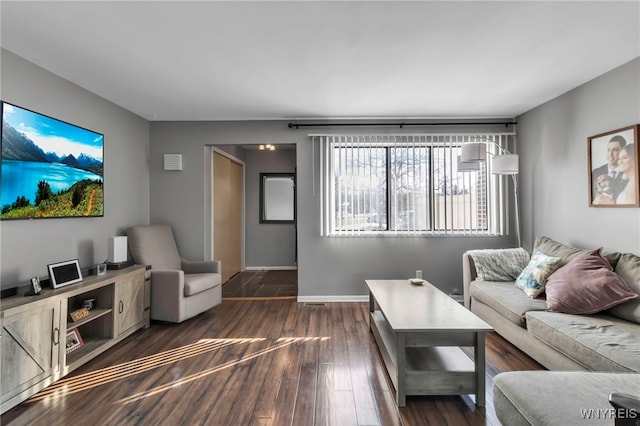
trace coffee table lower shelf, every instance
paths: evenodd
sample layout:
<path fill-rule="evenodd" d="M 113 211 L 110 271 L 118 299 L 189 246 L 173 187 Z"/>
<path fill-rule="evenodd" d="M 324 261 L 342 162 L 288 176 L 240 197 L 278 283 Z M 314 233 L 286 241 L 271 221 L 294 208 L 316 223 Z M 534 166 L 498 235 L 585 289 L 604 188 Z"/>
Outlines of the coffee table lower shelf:
<path fill-rule="evenodd" d="M 405 406 L 407 395 L 456 395 L 475 394 L 477 389 L 477 374 L 474 361 L 467 356 L 458 346 L 434 346 L 439 344 L 452 344 L 434 339 L 433 346 L 430 346 L 428 333 L 410 332 L 398 332 L 394 333 L 381 312 L 376 310 L 371 313 L 370 327 L 380 351 L 388 373 L 396 390 L 398 406 Z"/>

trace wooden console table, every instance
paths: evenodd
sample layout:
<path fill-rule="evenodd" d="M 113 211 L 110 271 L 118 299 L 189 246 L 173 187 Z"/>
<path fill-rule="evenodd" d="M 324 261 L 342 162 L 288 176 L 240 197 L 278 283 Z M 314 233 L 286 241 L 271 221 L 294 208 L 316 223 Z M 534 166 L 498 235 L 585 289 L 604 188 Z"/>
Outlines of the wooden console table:
<path fill-rule="evenodd" d="M 417 286 L 411 284 L 406 280 L 366 280 L 370 295 L 370 327 L 380 351 L 388 373 L 396 390 L 396 400 L 399 407 L 406 406 L 406 395 L 450 395 L 475 394 L 475 401 L 478 406 L 485 406 L 485 333 L 492 330 L 490 326 L 437 288 L 427 282 Z M 474 347 L 474 360 L 470 359 L 459 347 Z"/>
<path fill-rule="evenodd" d="M 141 328 L 149 326 L 150 272 L 146 266 L 135 265 L 121 270 L 109 271 L 104 276 L 87 276 L 82 282 L 57 289 L 45 288 L 39 295 L 26 297 L 19 295 L 2 300 L 0 309 L 2 362 L 0 372 L 1 399 L 0 412 L 3 413 L 87 362 Z M 69 313 L 82 307 L 82 300 L 95 299 L 95 308 L 89 311 L 89 315 L 77 321 L 72 321 Z M 72 351 L 66 351 L 67 333 L 76 329 L 84 344 Z"/>

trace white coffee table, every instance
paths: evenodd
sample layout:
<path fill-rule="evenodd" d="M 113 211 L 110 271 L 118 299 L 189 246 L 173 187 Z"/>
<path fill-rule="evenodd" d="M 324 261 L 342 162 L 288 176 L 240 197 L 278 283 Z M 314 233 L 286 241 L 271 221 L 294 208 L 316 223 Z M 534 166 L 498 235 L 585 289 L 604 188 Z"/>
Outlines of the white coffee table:
<path fill-rule="evenodd" d="M 370 295 L 370 329 L 374 336 L 388 373 L 396 390 L 396 400 L 399 407 L 406 406 L 406 395 L 454 395 L 475 394 L 476 405 L 485 406 L 485 333 L 494 329 L 434 286 L 427 282 L 419 286 L 412 285 L 406 280 L 366 280 Z M 460 347 L 473 347 L 474 359 L 470 359 Z"/>

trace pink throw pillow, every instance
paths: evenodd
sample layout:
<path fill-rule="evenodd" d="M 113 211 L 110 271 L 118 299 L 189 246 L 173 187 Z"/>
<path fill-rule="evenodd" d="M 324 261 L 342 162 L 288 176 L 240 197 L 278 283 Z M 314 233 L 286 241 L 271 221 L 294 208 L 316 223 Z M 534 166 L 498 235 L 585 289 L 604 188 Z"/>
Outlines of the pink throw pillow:
<path fill-rule="evenodd" d="M 610 308 L 624 302 L 638 297 L 620 276 L 613 271 L 611 265 L 601 254 L 601 248 L 577 256 L 550 276 L 546 284 L 546 303 L 549 311 L 573 314 L 593 314 Z"/>

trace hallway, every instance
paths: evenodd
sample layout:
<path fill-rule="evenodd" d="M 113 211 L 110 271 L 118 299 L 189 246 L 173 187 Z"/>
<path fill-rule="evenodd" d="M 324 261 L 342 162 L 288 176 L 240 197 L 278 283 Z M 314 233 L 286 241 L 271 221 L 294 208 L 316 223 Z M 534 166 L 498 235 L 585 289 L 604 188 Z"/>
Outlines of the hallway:
<path fill-rule="evenodd" d="M 223 300 L 250 299 L 254 300 L 265 299 L 289 299 L 296 300 L 298 292 L 297 279 L 297 270 L 274 270 L 266 271 L 244 271 L 237 274 L 223 284 L 222 289 Z"/>

